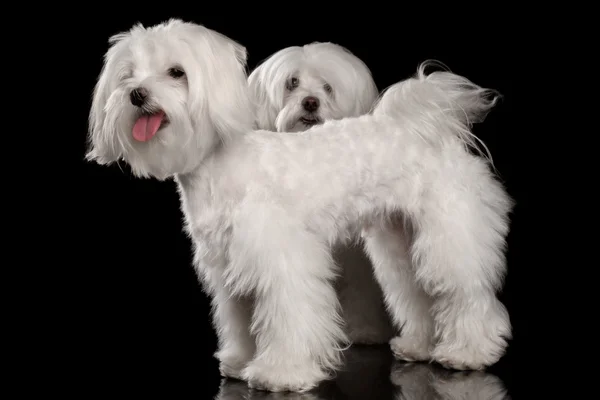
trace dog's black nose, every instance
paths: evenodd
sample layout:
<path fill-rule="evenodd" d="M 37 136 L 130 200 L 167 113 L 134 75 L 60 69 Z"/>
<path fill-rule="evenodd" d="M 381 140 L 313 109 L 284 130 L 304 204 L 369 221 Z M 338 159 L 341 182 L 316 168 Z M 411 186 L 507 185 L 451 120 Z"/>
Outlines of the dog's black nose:
<path fill-rule="evenodd" d="M 312 112 L 318 109 L 319 105 L 320 104 L 318 99 L 317 98 L 312 96 L 308 96 L 303 99 L 302 104 L 303 108 L 307 111 Z"/>
<path fill-rule="evenodd" d="M 141 107 L 145 102 L 148 94 L 145 88 L 137 88 L 133 89 L 130 93 L 130 100 L 133 105 L 137 107 Z"/>

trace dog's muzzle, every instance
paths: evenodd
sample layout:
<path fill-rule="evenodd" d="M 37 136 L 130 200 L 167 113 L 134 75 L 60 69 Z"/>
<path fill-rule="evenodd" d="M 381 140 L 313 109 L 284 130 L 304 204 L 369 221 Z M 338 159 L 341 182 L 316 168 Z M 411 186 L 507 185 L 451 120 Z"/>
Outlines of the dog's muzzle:
<path fill-rule="evenodd" d="M 145 103 L 148 96 L 148 93 L 146 89 L 139 87 L 141 88 L 136 88 L 131 91 L 130 94 L 130 101 L 134 106 L 138 107 L 142 107 Z"/>
<path fill-rule="evenodd" d="M 305 110 L 309 112 L 313 112 L 317 111 L 320 105 L 319 99 L 313 96 L 306 96 L 302 101 L 302 106 Z"/>

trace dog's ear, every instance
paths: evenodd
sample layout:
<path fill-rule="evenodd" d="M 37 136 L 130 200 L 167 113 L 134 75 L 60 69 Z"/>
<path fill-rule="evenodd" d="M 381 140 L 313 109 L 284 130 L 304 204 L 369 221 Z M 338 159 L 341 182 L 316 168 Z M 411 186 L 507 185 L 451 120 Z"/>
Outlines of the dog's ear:
<path fill-rule="evenodd" d="M 371 112 L 379 96 L 379 91 L 373 77 L 372 73 L 366 63 L 353 54 L 350 50 L 338 45 L 341 49 L 341 51 L 347 54 L 346 58 L 351 64 L 353 68 L 348 72 L 352 74 L 346 87 L 346 88 L 351 90 L 350 97 L 356 100 L 355 105 L 355 115 L 362 115 Z"/>
<path fill-rule="evenodd" d="M 247 53 L 244 47 L 223 35 L 199 25 L 191 25 L 188 44 L 191 49 L 193 60 L 184 60 L 189 88 L 189 112 L 197 127 L 207 123 L 207 117 L 222 141 L 226 142 L 233 136 L 245 133 L 252 129 L 254 117 L 254 111 L 248 94 L 246 68 Z"/>
<path fill-rule="evenodd" d="M 255 68 L 248 78 L 248 84 L 251 98 L 254 104 L 255 110 L 255 127 L 258 129 L 276 131 L 276 126 L 275 122 L 279 111 L 279 109 L 275 103 L 274 92 L 278 87 L 277 82 L 271 82 L 267 77 L 270 64 L 268 59 Z M 283 86 L 281 86 L 281 92 L 283 92 Z"/>
<path fill-rule="evenodd" d="M 107 121 L 106 107 L 115 84 L 111 79 L 115 79 L 114 74 L 113 56 L 116 52 L 121 42 L 130 36 L 130 32 L 124 32 L 110 37 L 109 42 L 111 46 L 105 54 L 102 68 L 93 92 L 88 124 L 88 150 L 86 155 L 86 159 L 104 165 L 110 164 L 117 161 L 122 155 L 118 142 L 117 135 L 111 123 L 112 121 Z"/>
<path fill-rule="evenodd" d="M 348 49 L 340 45 L 330 42 L 310 44 L 314 56 L 322 68 L 327 71 L 327 79 L 334 88 L 334 95 L 339 106 L 344 110 L 344 114 L 348 116 L 359 116 L 370 112 L 375 102 L 379 95 L 378 89 L 375 83 L 371 72 L 368 66 Z"/>

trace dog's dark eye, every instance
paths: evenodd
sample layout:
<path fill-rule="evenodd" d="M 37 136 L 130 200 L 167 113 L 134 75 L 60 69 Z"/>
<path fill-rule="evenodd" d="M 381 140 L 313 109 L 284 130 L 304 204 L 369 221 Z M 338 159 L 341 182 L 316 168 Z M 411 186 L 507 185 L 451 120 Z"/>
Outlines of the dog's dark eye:
<path fill-rule="evenodd" d="M 286 89 L 290 91 L 291 91 L 298 87 L 299 83 L 299 79 L 295 77 L 291 77 L 286 83 Z"/>
<path fill-rule="evenodd" d="M 327 93 L 331 93 L 332 91 L 332 86 L 327 83 L 324 84 L 324 89 Z"/>
<path fill-rule="evenodd" d="M 181 68 L 175 67 L 171 68 L 168 71 L 169 76 L 170 76 L 175 79 L 178 79 L 184 76 L 185 75 L 184 71 Z"/>

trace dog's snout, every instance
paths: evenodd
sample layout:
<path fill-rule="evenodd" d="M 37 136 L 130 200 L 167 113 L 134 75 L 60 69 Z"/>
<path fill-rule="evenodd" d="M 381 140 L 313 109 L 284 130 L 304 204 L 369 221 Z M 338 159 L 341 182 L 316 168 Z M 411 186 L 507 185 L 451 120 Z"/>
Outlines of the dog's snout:
<path fill-rule="evenodd" d="M 148 93 L 146 89 L 139 87 L 141 88 L 136 88 L 131 91 L 130 94 L 130 100 L 133 105 L 137 107 L 140 107 L 145 103 Z"/>
<path fill-rule="evenodd" d="M 312 112 L 317 110 L 319 106 L 319 101 L 316 97 L 310 96 L 303 98 L 302 104 L 303 108 L 307 111 Z"/>

